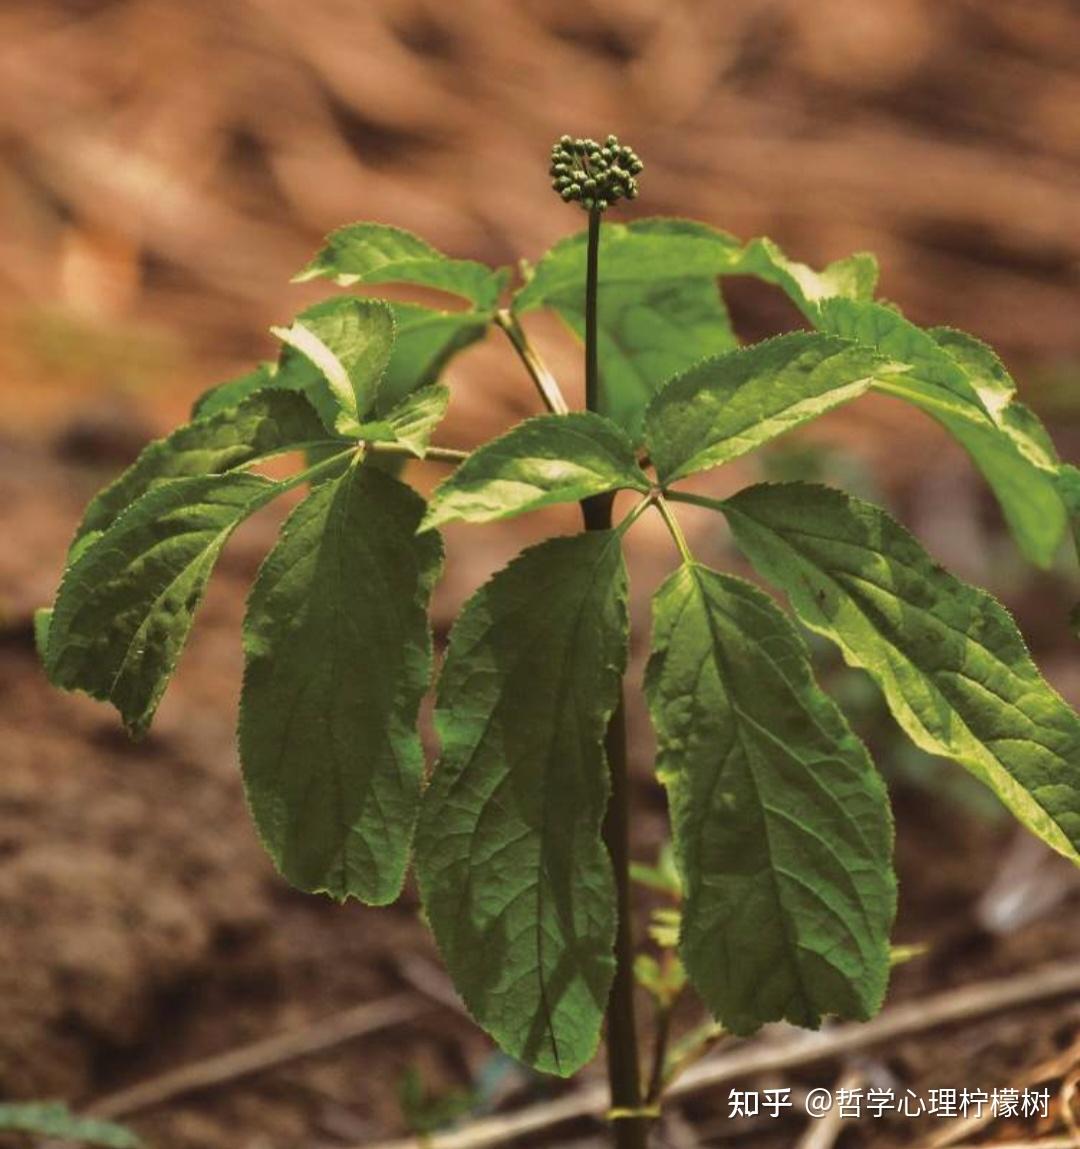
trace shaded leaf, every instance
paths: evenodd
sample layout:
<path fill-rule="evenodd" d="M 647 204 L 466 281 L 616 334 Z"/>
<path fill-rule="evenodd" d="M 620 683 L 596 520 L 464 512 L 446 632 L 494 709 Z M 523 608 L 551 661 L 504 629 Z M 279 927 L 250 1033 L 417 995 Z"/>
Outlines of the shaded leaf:
<path fill-rule="evenodd" d="M 675 838 L 685 889 L 680 954 L 692 983 L 726 1030 L 744 1035 L 775 1019 L 816 1028 L 826 1013 L 863 1021 L 880 1008 L 888 978 L 890 928 L 895 910 L 895 881 L 891 867 L 892 827 L 886 791 L 865 750 L 834 705 L 814 683 L 805 646 L 792 625 L 766 595 L 747 583 L 689 564 L 672 574 L 655 595 L 653 652 L 646 675 L 646 690 L 658 740 L 658 773 L 669 792 Z"/>
<path fill-rule="evenodd" d="M 165 438 L 154 441 L 143 450 L 134 464 L 90 502 L 75 537 L 106 529 L 126 507 L 158 481 L 166 479 L 223 473 L 288 451 L 301 450 L 328 440 L 328 434 L 314 409 L 300 393 L 273 390 L 257 392 L 241 400 L 238 405 L 184 425 Z M 339 441 L 334 449 L 343 449 Z"/>
<path fill-rule="evenodd" d="M 719 354 L 738 346 L 717 286 L 713 280 L 693 279 L 652 283 L 601 283 L 598 299 L 598 352 L 600 368 L 600 412 L 625 428 L 635 441 L 640 438 L 645 409 L 662 382 L 688 365 L 707 356 Z M 584 338 L 584 289 L 550 304 L 580 338 Z"/>
<path fill-rule="evenodd" d="M 473 595 L 454 627 L 440 684 L 436 717 L 443 755 L 424 799 L 417 842 L 417 868 L 424 905 L 450 974 L 473 1016 L 509 1054 L 541 1070 L 569 1076 L 596 1051 L 613 971 L 614 891 L 610 861 L 599 832 L 609 792 L 602 745 L 607 721 L 615 707 L 627 654 L 626 577 L 617 534 L 599 531 L 547 541 L 527 551 Z"/>
<path fill-rule="evenodd" d="M 211 387 L 202 393 L 194 402 L 191 413 L 192 419 L 206 417 L 234 407 L 244 400 L 257 392 L 272 386 L 278 367 L 276 363 L 267 361 L 260 363 L 251 371 Z"/>
<path fill-rule="evenodd" d="M 319 485 L 289 517 L 280 540 L 262 566 L 250 597 L 244 627 L 246 662 L 239 729 L 240 751 L 249 803 L 263 841 L 283 876 L 300 889 L 378 904 L 392 902 L 401 888 L 420 799 L 424 758 L 417 727 L 418 706 L 431 678 L 431 652 L 426 606 L 442 560 L 438 535 L 415 536 L 424 503 L 411 489 L 376 469 L 354 465 L 342 476 Z"/>
<path fill-rule="evenodd" d="M 955 760 L 984 782 L 1028 829 L 1064 855 L 1080 862 L 1080 719 L 1041 677 L 1008 613 L 988 594 L 958 580 L 933 562 L 916 540 L 881 509 L 827 488 L 798 484 L 745 489 L 724 505 L 737 540 L 759 571 L 785 590 L 803 623 L 837 643 L 848 665 L 865 669 L 879 685 L 894 716 L 913 742 L 925 751 Z"/>
<path fill-rule="evenodd" d="M 602 227 L 598 305 L 600 384 L 600 412 L 626 428 L 636 442 L 647 401 L 665 379 L 707 355 L 717 354 L 737 344 L 714 278 L 726 270 L 739 246 L 734 238 L 703 225 L 684 220 L 650 219 L 626 225 L 607 223 Z M 584 334 L 585 232 L 556 244 L 539 263 L 529 281 L 515 297 L 513 306 L 519 314 L 543 305 L 553 308 L 581 338 Z"/>
<path fill-rule="evenodd" d="M 753 450 L 781 434 L 865 392 L 883 368 L 899 369 L 872 351 L 844 340 L 800 331 L 706 360 L 666 383 L 646 412 L 646 441 L 659 478 L 665 483 L 713 467 Z"/>
<path fill-rule="evenodd" d="M 131 734 L 142 735 L 149 725 L 183 647 L 213 567 L 227 539 L 239 522 L 275 495 L 280 485 L 250 474 L 233 472 L 221 475 L 166 480 L 158 483 L 128 507 L 66 570 L 53 612 L 45 664 L 51 683 L 65 689 L 80 690 L 116 706 Z"/>
<path fill-rule="evenodd" d="M 418 305 L 394 302 L 390 304 L 396 321 L 396 338 L 388 367 L 379 388 L 375 409 L 381 414 L 388 412 L 408 394 L 435 382 L 453 357 L 485 336 L 491 321 L 490 316 L 472 311 L 446 312 Z"/>
<path fill-rule="evenodd" d="M 276 363 L 263 363 L 250 373 L 211 388 L 200 396 L 193 405 L 192 418 L 196 420 L 218 415 L 235 409 L 241 403 L 252 396 L 266 390 L 302 393 L 317 412 L 327 435 L 338 436 L 337 424 L 342 418 L 340 405 L 324 375 L 315 364 L 286 345 Z"/>
<path fill-rule="evenodd" d="M 624 488 L 647 492 L 650 484 L 636 461 L 631 442 L 615 424 L 592 412 L 576 412 L 565 415 L 542 415 L 524 421 L 504 435 L 477 448 L 434 493 L 424 525 L 430 527 L 457 520 L 484 522 L 509 517 L 552 504 L 579 501 L 589 496 Z"/>

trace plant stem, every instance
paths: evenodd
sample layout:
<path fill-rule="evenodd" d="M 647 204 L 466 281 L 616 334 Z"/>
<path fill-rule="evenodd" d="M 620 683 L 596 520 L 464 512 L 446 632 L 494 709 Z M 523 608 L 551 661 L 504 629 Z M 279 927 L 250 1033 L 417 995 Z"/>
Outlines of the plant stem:
<path fill-rule="evenodd" d="M 519 322 L 512 312 L 504 308 L 498 310 L 495 315 L 495 322 L 506 334 L 525 366 L 547 408 L 554 414 L 567 414 L 569 407 L 555 378 L 533 348 Z"/>
<path fill-rule="evenodd" d="M 661 494 L 656 496 L 655 503 L 680 553 L 681 557 L 686 564 L 692 564 L 694 559 L 680 525 L 665 497 Z"/>
<path fill-rule="evenodd" d="M 586 279 L 585 334 L 586 366 L 586 409 L 594 412 L 599 410 L 599 383 L 597 319 L 599 246 L 601 213 L 594 209 L 589 214 Z"/>
<path fill-rule="evenodd" d="M 721 500 L 688 492 L 675 491 L 667 490 L 664 495 L 666 500 L 704 507 L 712 510 L 725 512 L 725 503 Z"/>
<path fill-rule="evenodd" d="M 344 467 L 346 461 L 356 455 L 358 450 L 357 446 L 350 446 L 291 476 L 279 482 L 276 489 L 277 494 L 284 493 L 307 482 L 312 482 L 331 474 L 340 467 Z"/>
<path fill-rule="evenodd" d="M 637 520 L 652 506 L 654 501 L 653 497 L 650 495 L 641 499 L 623 518 L 615 528 L 620 535 L 625 535 Z"/>
<path fill-rule="evenodd" d="M 646 1149 L 650 1119 L 636 1113 L 642 1109 L 642 1086 L 639 1066 L 634 994 L 634 946 L 631 926 L 629 836 L 630 809 L 624 689 L 620 686 L 619 700 L 609 722 L 604 741 L 610 777 L 610 797 L 603 827 L 603 838 L 611 859 L 615 878 L 617 919 L 615 950 L 616 967 L 608 1003 L 606 1043 L 611 1109 L 628 1115 L 615 1117 L 611 1123 L 614 1149 Z M 597 296 L 600 213 L 591 211 L 589 219 L 585 315 L 586 343 L 586 408 L 596 412 L 598 401 Z M 613 493 L 586 498 L 581 505 L 586 530 L 606 530 L 612 528 Z"/>

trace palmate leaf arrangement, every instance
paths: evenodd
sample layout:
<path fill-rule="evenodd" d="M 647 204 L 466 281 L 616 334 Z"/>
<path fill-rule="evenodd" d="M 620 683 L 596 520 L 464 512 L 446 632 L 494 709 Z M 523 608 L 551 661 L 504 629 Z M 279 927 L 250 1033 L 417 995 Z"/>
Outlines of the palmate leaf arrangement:
<path fill-rule="evenodd" d="M 900 726 L 919 748 L 967 767 L 1037 838 L 1080 863 L 1080 719 L 1039 675 L 1009 614 L 987 594 L 948 574 L 885 510 L 821 485 L 764 483 L 717 501 L 680 489 L 680 481 L 726 463 L 871 390 L 915 404 L 958 439 L 995 493 L 1018 547 L 1036 566 L 1049 566 L 1080 510 L 1080 471 L 1063 463 L 993 351 L 966 333 L 913 326 L 895 306 L 873 300 L 877 264 L 863 253 L 813 272 L 764 238 L 745 243 L 699 223 L 662 217 L 600 227 L 605 208 L 636 193 L 641 161 L 613 136 L 602 143 L 562 137 L 551 156 L 555 190 L 587 212 L 588 228 L 550 249 L 503 305 L 509 273 L 444 255 L 412 233 L 367 222 L 337 230 L 297 279 L 328 278 L 341 287 L 410 283 L 461 297 L 467 308 L 450 311 L 338 293 L 279 330 L 280 358 L 204 394 L 189 423 L 154 444 L 86 509 L 53 610 L 39 615 L 38 638 L 51 682 L 114 703 L 134 736 L 146 731 L 181 651 L 215 562 L 237 524 L 286 490 L 308 487 L 256 578 L 247 607 L 239 746 L 251 814 L 281 874 L 298 888 L 383 906 L 397 898 L 412 854 L 426 914 L 452 978 L 474 1017 L 508 1053 L 542 1071 L 569 1076 L 595 1055 L 606 1013 L 615 1141 L 641 1146 L 668 1070 L 641 1084 L 635 1031 L 623 687 L 629 632 L 622 539 L 644 512 L 661 514 L 682 562 L 656 593 L 645 692 L 658 739 L 657 772 L 669 795 L 681 910 L 677 957 L 638 959 L 638 977 L 663 1005 L 688 981 L 727 1032 L 744 1035 L 777 1018 L 816 1027 L 824 1015 L 865 1020 L 882 1005 L 896 897 L 887 791 L 857 736 L 815 681 L 807 648 L 792 618 L 756 585 L 697 563 L 673 514 L 678 503 L 714 508 L 761 577 L 784 594 L 795 617 L 873 678 Z M 531 547 L 474 593 L 454 625 L 439 680 L 435 721 L 442 755 L 427 782 L 417 713 L 434 671 L 427 608 L 443 564 L 439 527 L 455 521 L 482 524 L 562 502 L 581 502 L 585 530 Z M 507 335 L 549 409 L 469 453 L 430 443 L 449 401 L 442 368 L 494 325 Z M 723 275 L 755 275 L 786 292 L 809 328 L 739 348 L 717 284 Z M 553 310 L 585 341 L 587 410 L 571 412 L 518 320 L 539 307 Z M 453 468 L 427 504 L 388 462 L 429 459 Z M 253 470 L 272 456 L 303 450 L 309 465 L 281 482 Z M 611 511 L 617 491 L 635 492 L 637 504 L 615 525 Z"/>

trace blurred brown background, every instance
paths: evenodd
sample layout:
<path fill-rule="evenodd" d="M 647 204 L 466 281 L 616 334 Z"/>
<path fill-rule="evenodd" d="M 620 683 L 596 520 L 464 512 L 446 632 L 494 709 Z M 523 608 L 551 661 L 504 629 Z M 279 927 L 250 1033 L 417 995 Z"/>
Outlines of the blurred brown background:
<path fill-rule="evenodd" d="M 745 237 L 768 232 L 793 256 L 818 265 L 862 248 L 879 254 L 883 292 L 918 322 L 957 325 L 995 344 L 1070 460 L 1080 443 L 1080 8 L 1069 0 L 571 0 L 306 0 L 8 0 L 0 5 L 0 958 L 0 1096 L 88 1099 L 170 1067 L 409 987 L 402 958 L 431 953 L 410 900 L 396 910 L 340 909 L 287 892 L 262 858 L 242 804 L 232 746 L 243 592 L 276 527 L 274 514 L 250 524 L 229 550 L 153 737 L 131 747 L 105 709 L 49 691 L 33 659 L 29 617 L 54 591 L 67 540 L 86 498 L 149 438 L 179 421 L 195 393 L 273 351 L 267 331 L 318 293 L 287 284 L 328 229 L 370 217 L 419 231 L 449 253 L 512 265 L 581 223 L 546 187 L 547 150 L 558 134 L 621 134 L 646 160 L 639 214 L 689 214 Z M 822 670 L 851 705 L 892 782 L 899 812 L 903 940 L 931 940 L 933 955 L 897 974 L 899 996 L 1076 951 L 1076 891 L 1066 871 L 1031 854 L 948 768 L 905 758 L 871 695 L 826 662 Z M 811 472 L 883 497 L 948 565 L 996 590 L 1012 607 L 1047 673 L 1072 700 L 1080 699 L 1080 673 L 1063 620 L 1077 587 L 1070 565 L 1036 575 L 1019 562 L 975 473 L 922 416 L 880 399 L 843 411 L 740 475 Z M 447 1009 L 326 1055 L 161 1107 L 133 1120 L 156 1146 L 356 1145 L 423 1120 L 399 1094 L 417 1079 L 438 1097 L 473 1087 L 493 1065 L 486 1042 Z M 516 361 L 494 337 L 453 366 L 454 402 L 443 440 L 468 445 L 536 408 Z M 966 1046 L 900 1051 L 906 1081 L 960 1059 L 987 1086 L 1061 1037 L 1073 1010 L 994 1027 Z M 555 515 L 505 531 L 456 533 L 436 624 L 442 629 L 461 598 L 528 537 L 573 520 Z M 797 321 L 772 291 L 735 281 L 726 290 L 738 328 L 749 339 Z M 999 924 L 993 882 L 1018 889 L 1000 858 L 1033 857 L 1044 908 Z M 647 857 L 663 834 L 663 807 L 648 779 L 649 734 L 638 712 L 639 851 Z M 670 558 L 663 536 L 643 523 L 634 542 L 639 607 Z M 540 320 L 532 330 L 573 392 L 579 355 L 564 334 Z M 701 545 L 718 561 L 735 562 L 724 540 L 693 521 Z M 721 1105 L 682 1114 L 704 1145 Z M 913 1144 L 914 1130 L 901 1128 L 850 1144 Z"/>

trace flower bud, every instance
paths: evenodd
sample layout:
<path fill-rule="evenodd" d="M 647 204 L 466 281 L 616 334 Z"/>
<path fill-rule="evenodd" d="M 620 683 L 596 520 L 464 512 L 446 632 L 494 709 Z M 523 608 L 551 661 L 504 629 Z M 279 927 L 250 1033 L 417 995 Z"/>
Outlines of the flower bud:
<path fill-rule="evenodd" d="M 587 212 L 603 212 L 620 199 L 635 199 L 639 195 L 635 177 L 645 167 L 631 147 L 619 143 L 614 134 L 607 136 L 602 145 L 591 138 L 572 138 L 564 135 L 553 148 L 549 171 L 553 187 L 565 202 L 578 201 Z"/>

